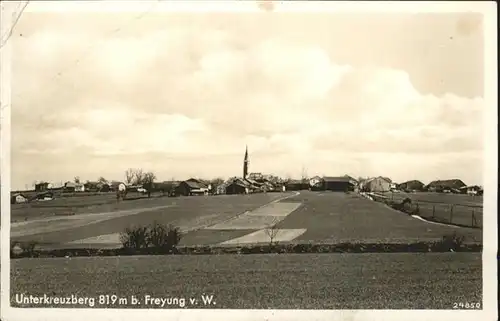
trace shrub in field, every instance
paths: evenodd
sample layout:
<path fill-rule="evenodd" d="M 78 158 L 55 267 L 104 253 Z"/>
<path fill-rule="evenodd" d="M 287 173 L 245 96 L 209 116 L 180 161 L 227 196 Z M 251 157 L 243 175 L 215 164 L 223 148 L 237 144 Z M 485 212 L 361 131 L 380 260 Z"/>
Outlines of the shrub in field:
<path fill-rule="evenodd" d="M 179 243 L 181 239 L 182 235 L 180 229 L 171 225 L 165 225 L 155 222 L 149 226 L 147 232 L 147 238 L 148 244 L 154 248 L 163 252 L 171 252 Z"/>
<path fill-rule="evenodd" d="M 277 244 L 277 243 L 275 240 L 279 232 L 278 226 L 279 220 L 276 220 L 276 219 L 264 229 L 265 233 L 269 238 L 269 243 L 271 246 Z"/>
<path fill-rule="evenodd" d="M 141 226 L 132 228 L 128 228 L 119 236 L 124 249 L 133 249 L 135 250 L 149 248 L 152 253 L 172 253 L 181 240 L 182 234 L 179 228 L 171 225 L 165 225 L 155 222 L 153 224 L 146 226 Z"/>
<path fill-rule="evenodd" d="M 17 256 L 15 255 L 19 254 L 17 253 L 22 251 L 22 249 L 19 242 L 15 241 L 11 241 L 10 244 L 10 250 L 11 256 Z"/>
<path fill-rule="evenodd" d="M 459 250 L 463 247 L 465 239 L 465 236 L 461 235 L 459 235 L 455 232 L 452 234 L 443 236 L 442 240 L 439 241 L 435 244 L 438 249 L 448 251 L 450 250 L 455 251 Z"/>
<path fill-rule="evenodd" d="M 124 232 L 120 236 L 120 240 L 124 248 L 129 249 L 137 249 L 146 248 L 149 246 L 148 231 L 148 227 L 140 226 L 141 227 L 126 228 Z"/>
<path fill-rule="evenodd" d="M 37 242 L 33 241 L 29 242 L 21 243 L 20 246 L 24 254 L 25 254 L 31 257 L 32 256 L 35 254 L 35 249 L 37 245 Z"/>

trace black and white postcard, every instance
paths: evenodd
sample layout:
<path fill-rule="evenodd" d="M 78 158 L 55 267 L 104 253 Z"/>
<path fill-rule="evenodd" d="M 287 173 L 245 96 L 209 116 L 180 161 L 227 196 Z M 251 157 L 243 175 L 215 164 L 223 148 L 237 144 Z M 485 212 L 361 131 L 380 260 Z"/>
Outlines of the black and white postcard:
<path fill-rule="evenodd" d="M 122 320 L 142 318 L 186 320 L 224 319 L 249 320 L 496 320 L 497 292 L 497 65 L 496 2 L 175 1 L 2 1 L 1 254 L 1 320 Z"/>

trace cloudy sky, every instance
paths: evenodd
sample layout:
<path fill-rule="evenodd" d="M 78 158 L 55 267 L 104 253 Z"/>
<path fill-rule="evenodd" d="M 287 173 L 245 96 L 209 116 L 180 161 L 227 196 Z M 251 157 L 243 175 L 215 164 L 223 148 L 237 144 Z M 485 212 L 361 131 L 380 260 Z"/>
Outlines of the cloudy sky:
<path fill-rule="evenodd" d="M 300 178 L 303 167 L 309 175 L 388 176 L 398 181 L 417 179 L 427 182 L 434 179 L 460 178 L 469 184 L 482 183 L 483 134 L 483 45 L 481 16 L 470 14 L 381 14 L 247 13 L 174 14 L 152 13 L 24 13 L 13 36 L 12 89 L 12 189 L 23 188 L 36 180 L 65 181 L 77 176 L 90 181 L 102 176 L 111 179 L 123 179 L 126 168 L 138 167 L 155 172 L 160 180 L 241 175 L 245 144 L 250 150 L 250 170 Z"/>

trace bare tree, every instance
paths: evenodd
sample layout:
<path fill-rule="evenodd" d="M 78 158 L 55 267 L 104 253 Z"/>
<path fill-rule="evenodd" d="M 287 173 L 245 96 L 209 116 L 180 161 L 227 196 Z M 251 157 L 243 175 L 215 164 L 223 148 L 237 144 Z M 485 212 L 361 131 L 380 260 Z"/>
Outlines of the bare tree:
<path fill-rule="evenodd" d="M 307 167 L 306 169 L 303 165 L 301 175 L 301 183 L 303 184 L 307 184 L 308 182 L 308 178 Z"/>
<path fill-rule="evenodd" d="M 218 177 L 209 181 L 209 184 L 211 188 L 210 192 L 213 193 L 214 193 L 215 189 L 219 186 L 224 183 L 224 179 L 220 177 Z"/>
<path fill-rule="evenodd" d="M 129 185 L 132 184 L 133 181 L 135 176 L 135 170 L 131 168 L 130 168 L 126 170 L 125 175 L 125 183 Z"/>
<path fill-rule="evenodd" d="M 275 240 L 277 236 L 279 231 L 278 226 L 279 221 L 278 219 L 274 219 L 272 223 L 267 226 L 264 231 L 265 231 L 265 234 L 269 237 L 270 243 L 271 246 L 275 244 L 276 243 Z"/>
<path fill-rule="evenodd" d="M 151 193 L 153 189 L 154 183 L 155 178 L 156 180 L 156 176 L 153 172 L 149 172 L 142 174 L 142 170 L 141 172 L 142 178 L 141 178 L 143 186 L 147 191 L 148 197 L 149 198 L 151 197 Z"/>
<path fill-rule="evenodd" d="M 145 174 L 142 169 L 135 169 L 134 171 L 134 175 L 133 184 L 135 185 L 139 185 L 144 184 Z"/>

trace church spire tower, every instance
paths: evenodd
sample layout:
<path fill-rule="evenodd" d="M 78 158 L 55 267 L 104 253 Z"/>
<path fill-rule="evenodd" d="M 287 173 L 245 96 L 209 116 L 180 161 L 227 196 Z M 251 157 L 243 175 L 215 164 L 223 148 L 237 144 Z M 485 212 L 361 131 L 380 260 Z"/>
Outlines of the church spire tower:
<path fill-rule="evenodd" d="M 248 172 L 249 159 L 248 156 L 248 146 L 246 146 L 245 155 L 244 154 L 243 169 L 243 177 L 244 179 L 247 178 Z"/>

